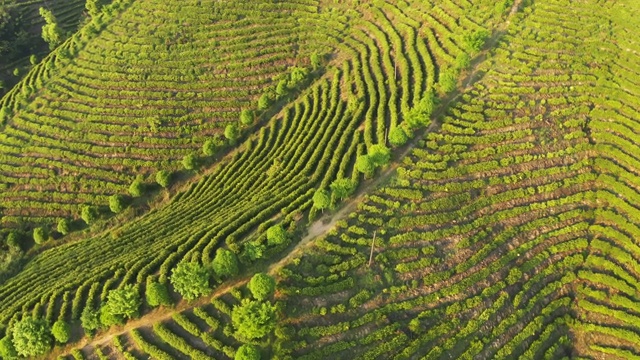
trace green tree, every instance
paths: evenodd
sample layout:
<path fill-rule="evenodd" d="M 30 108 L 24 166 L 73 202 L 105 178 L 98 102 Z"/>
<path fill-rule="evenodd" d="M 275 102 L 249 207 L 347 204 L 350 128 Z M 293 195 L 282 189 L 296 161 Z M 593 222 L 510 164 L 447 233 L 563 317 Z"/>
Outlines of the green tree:
<path fill-rule="evenodd" d="M 243 251 L 241 257 L 250 261 L 254 261 L 259 259 L 262 258 L 264 251 L 264 245 L 255 243 L 256 242 L 248 242 L 244 244 L 244 246 Z"/>
<path fill-rule="evenodd" d="M 156 183 L 160 185 L 161 187 L 166 188 L 170 185 L 171 177 L 171 173 L 165 170 L 161 170 L 156 173 Z"/>
<path fill-rule="evenodd" d="M 222 278 L 234 276 L 238 274 L 239 270 L 237 259 L 236 255 L 231 251 L 223 248 L 219 248 L 212 262 L 212 267 L 214 272 L 217 276 Z"/>
<path fill-rule="evenodd" d="M 317 53 L 315 52 L 310 55 L 310 62 L 313 69 L 313 70 L 317 70 L 322 64 L 322 57 Z"/>
<path fill-rule="evenodd" d="M 71 328 L 69 324 L 62 320 L 57 320 L 53 325 L 51 329 L 51 333 L 56 341 L 61 344 L 65 344 L 69 341 L 71 333 Z"/>
<path fill-rule="evenodd" d="M 374 173 L 375 169 L 375 164 L 374 162 L 369 155 L 361 155 L 357 157 L 356 162 L 356 169 L 360 172 L 364 174 L 367 178 L 371 177 Z"/>
<path fill-rule="evenodd" d="M 125 207 L 125 200 L 123 196 L 119 194 L 113 194 L 109 199 L 109 204 L 110 210 L 114 213 L 120 213 Z"/>
<path fill-rule="evenodd" d="M 173 304 L 173 302 L 169 295 L 167 287 L 165 284 L 154 281 L 149 281 L 146 286 L 146 301 L 149 306 L 155 307 L 161 305 L 165 306 L 169 306 Z"/>
<path fill-rule="evenodd" d="M 348 197 L 353 194 L 356 188 L 357 184 L 356 182 L 350 179 L 346 178 L 341 178 L 336 180 L 330 184 L 330 188 L 332 192 L 332 196 L 337 199 L 341 200 Z"/>
<path fill-rule="evenodd" d="M 183 167 L 187 170 L 193 170 L 197 168 L 198 166 L 198 162 L 197 158 L 194 153 L 193 155 L 192 153 L 184 156 L 182 162 Z"/>
<path fill-rule="evenodd" d="M 206 294 L 210 291 L 209 284 L 209 275 L 206 269 L 200 264 L 196 262 L 190 262 L 182 261 L 173 269 L 170 281 L 176 291 L 185 299 L 190 301 L 195 299 L 202 295 Z"/>
<path fill-rule="evenodd" d="M 145 188 L 144 184 L 142 180 L 137 178 L 131 184 L 129 188 L 129 192 L 131 196 L 135 197 L 139 197 L 143 195 Z"/>
<path fill-rule="evenodd" d="M 431 115 L 435 109 L 436 103 L 436 98 L 433 92 L 429 91 L 422 97 L 418 104 L 405 113 L 403 115 L 405 122 L 409 127 L 411 129 L 415 129 L 429 124 Z M 455 88 L 455 83 L 456 79 L 454 78 L 453 90 Z M 441 80 L 444 75 L 446 74 L 441 74 Z"/>
<path fill-rule="evenodd" d="M 329 207 L 330 205 L 330 195 L 326 190 L 322 189 L 318 189 L 314 194 L 313 199 L 313 206 L 318 209 L 323 210 Z"/>
<path fill-rule="evenodd" d="M 260 97 L 258 101 L 258 109 L 260 110 L 264 110 L 268 108 L 270 106 L 271 102 L 271 98 L 269 94 L 265 92 Z"/>
<path fill-rule="evenodd" d="M 281 224 L 277 224 L 267 229 L 266 233 L 267 241 L 270 246 L 274 246 L 279 245 L 285 243 L 288 239 L 288 235 L 286 231 Z"/>
<path fill-rule="evenodd" d="M 288 81 L 287 79 L 283 79 L 278 82 L 278 83 L 275 91 L 278 99 L 279 98 L 280 98 L 287 94 L 288 90 Z"/>
<path fill-rule="evenodd" d="M 69 220 L 65 219 L 60 219 L 58 222 L 57 227 L 57 231 L 63 235 L 67 235 L 70 231 L 70 224 Z"/>
<path fill-rule="evenodd" d="M 290 71 L 288 87 L 293 89 L 294 88 L 298 85 L 306 78 L 308 74 L 308 70 L 306 68 L 300 67 L 295 67 L 295 66 L 290 69 Z"/>
<path fill-rule="evenodd" d="M 257 347 L 251 344 L 244 344 L 238 348 L 235 355 L 234 360 L 260 360 L 261 356 L 259 351 Z"/>
<path fill-rule="evenodd" d="M 129 318 L 137 317 L 139 313 L 139 308 L 142 302 L 139 292 L 133 284 L 128 284 L 118 289 L 110 290 L 107 296 L 107 301 L 105 305 L 109 314 L 113 315 L 114 317 L 118 317 L 126 319 Z"/>
<path fill-rule="evenodd" d="M 391 158 L 391 154 L 390 149 L 383 144 L 376 144 L 371 146 L 368 153 L 371 160 L 374 163 L 375 167 L 383 166 L 388 164 Z"/>
<path fill-rule="evenodd" d="M 215 155 L 217 148 L 216 143 L 212 140 L 208 140 L 203 144 L 202 151 L 205 156 L 211 156 Z"/>
<path fill-rule="evenodd" d="M 452 67 L 451 69 L 447 70 L 442 73 L 438 82 L 440 89 L 443 93 L 449 93 L 456 89 L 457 83 L 458 71 Z"/>
<path fill-rule="evenodd" d="M 45 354 L 50 350 L 52 341 L 50 330 L 47 323 L 44 319 L 35 319 L 28 316 L 15 324 L 12 332 L 13 344 L 18 354 L 25 357 Z"/>
<path fill-rule="evenodd" d="M 235 143 L 238 139 L 240 135 L 240 132 L 237 123 L 231 123 L 226 126 L 225 129 L 224 135 L 226 139 L 228 139 L 231 144 L 235 144 Z"/>
<path fill-rule="evenodd" d="M 96 208 L 91 206 L 86 205 L 82 207 L 81 212 L 81 217 L 86 224 L 88 225 L 94 222 L 98 217 L 98 212 Z"/>
<path fill-rule="evenodd" d="M 33 238 L 36 244 L 41 244 L 45 242 L 47 240 L 48 236 L 47 231 L 42 227 L 38 227 L 33 230 Z"/>
<path fill-rule="evenodd" d="M 464 44 L 467 50 L 475 52 L 481 50 L 490 34 L 486 29 L 481 29 L 464 35 Z"/>
<path fill-rule="evenodd" d="M 40 7 L 39 12 L 46 24 L 42 26 L 42 37 L 45 42 L 49 44 L 50 49 L 52 50 L 62 42 L 62 31 L 58 24 L 56 19 L 52 12 L 44 8 Z"/>
<path fill-rule="evenodd" d="M 31 65 L 36 65 L 38 61 L 37 56 L 33 54 L 32 54 L 29 59 Z"/>
<path fill-rule="evenodd" d="M 276 322 L 276 315 L 274 307 L 269 303 L 246 299 L 243 299 L 240 305 L 234 306 L 231 316 L 233 326 L 236 330 L 236 335 L 241 339 L 253 340 L 262 338 L 270 333 L 274 329 Z"/>
<path fill-rule="evenodd" d="M 243 109 L 240 115 L 240 123 L 247 126 L 250 125 L 254 122 L 254 117 L 255 115 L 253 111 L 248 109 Z"/>
<path fill-rule="evenodd" d="M 11 360 L 18 359 L 18 354 L 13 344 L 13 342 L 10 336 L 10 334 L 8 334 L 8 335 L 1 339 L 0 342 L 0 357 L 3 359 L 7 360 Z"/>
<path fill-rule="evenodd" d="M 83 310 L 80 318 L 81 324 L 83 328 L 86 333 L 90 334 L 94 331 L 100 327 L 99 312 L 88 305 Z"/>
<path fill-rule="evenodd" d="M 248 284 L 249 289 L 256 300 L 263 301 L 270 297 L 274 293 L 276 285 L 274 278 L 264 273 L 256 273 L 252 278 Z"/>
<path fill-rule="evenodd" d="M 398 126 L 395 126 L 389 133 L 389 141 L 391 145 L 397 147 L 402 146 L 406 144 L 408 140 L 408 137 L 405 131 L 405 130 Z"/>

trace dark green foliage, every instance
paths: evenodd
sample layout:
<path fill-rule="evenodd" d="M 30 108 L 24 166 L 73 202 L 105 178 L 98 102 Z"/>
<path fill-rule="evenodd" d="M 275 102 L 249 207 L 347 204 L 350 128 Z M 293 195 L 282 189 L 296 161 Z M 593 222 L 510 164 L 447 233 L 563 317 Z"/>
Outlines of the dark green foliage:
<path fill-rule="evenodd" d="M 262 301 L 267 299 L 274 293 L 276 284 L 274 278 L 264 273 L 256 273 L 247 285 L 253 296 L 257 300 Z"/>
<path fill-rule="evenodd" d="M 346 178 L 337 179 L 330 184 L 330 188 L 333 196 L 337 199 L 341 200 L 348 197 L 353 194 L 357 186 L 356 182 L 350 179 Z"/>
<path fill-rule="evenodd" d="M 214 141 L 212 140 L 208 140 L 203 144 L 202 151 L 205 156 L 211 156 L 215 155 L 217 148 L 217 147 Z"/>
<path fill-rule="evenodd" d="M 266 232 L 267 239 L 270 246 L 274 246 L 279 245 L 285 243 L 288 239 L 288 235 L 287 233 L 281 224 L 276 224 L 278 225 L 271 226 Z"/>
<path fill-rule="evenodd" d="M 188 154 L 183 157 L 182 164 L 185 170 L 194 170 L 198 168 L 198 160 L 195 154 Z"/>
<path fill-rule="evenodd" d="M 86 205 L 82 207 L 81 212 L 81 217 L 86 224 L 88 225 L 94 222 L 98 217 L 98 211 L 95 207 Z"/>
<path fill-rule="evenodd" d="M 57 227 L 57 231 L 63 235 L 65 235 L 69 233 L 70 231 L 70 224 L 69 220 L 65 219 L 60 219 L 58 222 Z"/>
<path fill-rule="evenodd" d="M 147 282 L 146 291 L 146 301 L 149 306 L 155 307 L 161 305 L 165 306 L 169 306 L 173 303 L 171 299 L 166 285 L 155 281 Z"/>
<path fill-rule="evenodd" d="M 226 139 L 228 139 L 230 143 L 234 144 L 236 142 L 240 135 L 240 131 L 238 127 L 237 123 L 230 123 L 232 124 L 228 124 L 225 128 L 224 135 Z"/>
<path fill-rule="evenodd" d="M 119 194 L 113 194 L 109 199 L 109 204 L 110 210 L 114 213 L 120 213 L 125 207 L 125 200 L 123 196 Z"/>
<path fill-rule="evenodd" d="M 313 206 L 318 209 L 322 210 L 328 208 L 330 205 L 330 195 L 327 190 L 322 189 L 318 189 L 314 194 L 313 199 Z"/>
<path fill-rule="evenodd" d="M 209 292 L 209 275 L 206 269 L 200 264 L 196 262 L 181 262 L 173 269 L 170 281 L 176 291 L 186 300 L 193 300 Z"/>
<path fill-rule="evenodd" d="M 229 277 L 237 275 L 239 271 L 237 259 L 236 255 L 231 251 L 223 248 L 219 248 L 216 253 L 216 255 L 212 263 L 212 267 L 214 272 L 217 276 L 222 278 Z"/>
<path fill-rule="evenodd" d="M 38 227 L 33 230 L 33 238 L 36 244 L 41 244 L 45 242 L 48 238 L 47 230 L 42 227 Z"/>
<path fill-rule="evenodd" d="M 233 326 L 236 330 L 236 335 L 241 339 L 253 340 L 262 338 L 270 333 L 274 329 L 276 322 L 276 316 L 274 307 L 269 303 L 246 299 L 243 299 L 240 305 L 234 307 L 231 316 Z"/>
<path fill-rule="evenodd" d="M 248 109 L 243 109 L 240 115 L 240 123 L 244 125 L 250 125 L 253 123 L 254 119 L 254 115 L 253 111 Z"/>
<path fill-rule="evenodd" d="M 375 164 L 370 155 L 361 155 L 357 157 L 356 162 L 356 169 L 360 172 L 364 174 L 367 178 L 371 177 L 374 173 L 375 169 Z"/>
<path fill-rule="evenodd" d="M 0 340 L 0 357 L 3 359 L 10 360 L 16 359 L 18 358 L 18 354 L 13 344 L 11 337 L 8 335 L 6 336 Z"/>
<path fill-rule="evenodd" d="M 65 344 L 69 341 L 71 333 L 71 328 L 69 324 L 62 320 L 57 320 L 53 325 L 51 329 L 51 333 L 56 341 L 56 342 L 61 344 Z"/>
<path fill-rule="evenodd" d="M 86 306 L 83 310 L 80 318 L 81 324 L 86 333 L 91 333 L 96 330 L 100 327 L 99 311 L 95 310 L 90 306 Z"/>
<path fill-rule="evenodd" d="M 45 21 L 46 24 L 42 27 L 42 36 L 43 40 L 49 44 L 50 49 L 53 49 L 57 46 L 62 42 L 62 31 L 58 24 L 56 19 L 52 12 L 48 10 L 41 7 L 39 10 L 40 14 Z"/>
<path fill-rule="evenodd" d="M 239 347 L 235 355 L 234 360 L 260 360 L 261 356 L 260 357 L 260 352 L 257 347 L 251 344 L 244 344 Z"/>
<path fill-rule="evenodd" d="M 50 330 L 48 325 L 44 319 L 37 319 L 27 316 L 15 324 L 12 332 L 13 344 L 18 354 L 24 356 L 33 356 L 45 354 L 51 349 L 51 344 L 52 340 Z"/>
<path fill-rule="evenodd" d="M 117 318 L 127 319 L 130 318 L 137 317 L 139 312 L 139 308 L 141 304 L 141 300 L 139 292 L 135 286 L 131 284 L 128 284 L 121 288 L 109 291 L 107 297 L 107 301 L 104 307 L 108 313 Z"/>
<path fill-rule="evenodd" d="M 161 187 L 166 188 L 170 185 L 171 177 L 171 173 L 165 170 L 161 170 L 156 173 L 156 183 L 160 185 Z"/>
<path fill-rule="evenodd" d="M 145 185 L 141 179 L 135 179 L 132 183 L 129 188 L 129 192 L 131 196 L 135 197 L 139 197 L 143 195 L 145 189 Z"/>
<path fill-rule="evenodd" d="M 400 127 L 394 127 L 389 133 L 389 142 L 392 146 L 396 146 L 396 147 L 405 145 L 408 140 L 408 137 L 404 129 Z"/>

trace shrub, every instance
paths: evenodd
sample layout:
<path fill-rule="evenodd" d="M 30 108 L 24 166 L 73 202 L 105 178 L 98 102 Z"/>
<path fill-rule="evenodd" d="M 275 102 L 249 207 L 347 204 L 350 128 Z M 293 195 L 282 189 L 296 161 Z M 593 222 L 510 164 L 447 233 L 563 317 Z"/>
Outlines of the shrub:
<path fill-rule="evenodd" d="M 228 124 L 225 128 L 224 135 L 226 139 L 228 139 L 231 144 L 233 144 L 236 142 L 240 135 L 240 131 L 237 124 L 235 123 L 230 123 L 232 124 Z"/>
<path fill-rule="evenodd" d="M 215 155 L 217 148 L 216 143 L 212 140 L 208 140 L 203 144 L 202 151 L 205 156 L 211 156 Z"/>
<path fill-rule="evenodd" d="M 394 127 L 389 133 L 389 141 L 392 146 L 396 146 L 396 147 L 405 145 L 408 140 L 408 137 L 405 131 L 400 127 Z"/>

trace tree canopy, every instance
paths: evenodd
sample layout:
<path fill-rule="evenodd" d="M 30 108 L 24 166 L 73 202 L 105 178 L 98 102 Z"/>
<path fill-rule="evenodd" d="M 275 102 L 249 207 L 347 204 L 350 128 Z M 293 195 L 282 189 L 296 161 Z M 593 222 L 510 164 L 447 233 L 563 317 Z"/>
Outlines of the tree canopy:
<path fill-rule="evenodd" d="M 248 287 L 252 294 L 255 299 L 261 301 L 265 300 L 273 294 L 275 290 L 276 284 L 274 278 L 264 273 L 256 273 L 248 283 Z"/>
<path fill-rule="evenodd" d="M 241 124 L 246 125 L 250 125 L 253 123 L 254 119 L 254 115 L 253 111 L 248 109 L 243 109 L 240 115 L 240 120 Z"/>
<path fill-rule="evenodd" d="M 369 156 L 376 167 L 384 166 L 384 165 L 388 164 L 391 158 L 391 154 L 390 149 L 383 144 L 376 144 L 372 145 L 368 152 Z"/>
<path fill-rule="evenodd" d="M 69 341 L 71 333 L 71 329 L 70 325 L 63 320 L 57 320 L 53 325 L 51 329 L 51 333 L 56 341 L 61 344 L 65 344 Z"/>
<path fill-rule="evenodd" d="M 109 199 L 109 204 L 110 210 L 114 213 L 118 213 L 125 209 L 125 200 L 123 196 L 119 194 L 113 194 Z"/>
<path fill-rule="evenodd" d="M 233 326 L 236 330 L 236 334 L 242 339 L 252 340 L 261 338 L 267 335 L 274 329 L 276 322 L 276 315 L 274 307 L 270 303 L 247 299 L 243 299 L 240 305 L 235 306 L 232 311 L 231 317 Z"/>
<path fill-rule="evenodd" d="M 240 131 L 237 124 L 235 123 L 230 123 L 232 124 L 228 124 L 225 128 L 224 135 L 231 143 L 235 143 L 235 141 L 239 138 L 240 134 Z"/>
<path fill-rule="evenodd" d="M 213 270 L 216 275 L 222 278 L 229 277 L 237 275 L 239 271 L 237 259 L 236 255 L 231 251 L 220 247 L 217 251 L 212 263 Z"/>
<path fill-rule="evenodd" d="M 155 281 L 147 282 L 146 289 L 146 301 L 149 305 L 153 307 L 161 305 L 166 306 L 172 305 L 172 301 L 169 295 L 169 293 L 166 285 Z"/>
<path fill-rule="evenodd" d="M 209 275 L 205 267 L 196 262 L 190 262 L 182 261 L 173 269 L 170 281 L 176 291 L 186 300 L 193 300 L 209 292 Z"/>
<path fill-rule="evenodd" d="M 55 17 L 51 11 L 41 7 L 39 8 L 39 12 L 46 24 L 42 26 L 42 36 L 43 40 L 49 44 L 50 49 L 53 49 L 62 42 L 62 31 L 59 26 Z"/>
<path fill-rule="evenodd" d="M 14 346 L 11 338 L 10 335 L 6 336 L 0 340 L 0 357 L 3 359 L 11 360 L 16 359 L 18 358 L 18 354 Z"/>
<path fill-rule="evenodd" d="M 281 244 L 287 241 L 288 237 L 287 233 L 281 224 L 277 224 L 267 229 L 266 234 L 267 240 L 269 245 L 273 246 Z"/>
<path fill-rule="evenodd" d="M 356 169 L 367 177 L 371 177 L 373 174 L 375 170 L 375 164 L 374 162 L 369 155 L 361 155 L 357 157 L 356 162 Z"/>
<path fill-rule="evenodd" d="M 338 199 L 343 199 L 349 197 L 355 190 L 357 186 L 356 182 L 350 179 L 346 178 L 341 178 L 336 180 L 330 184 L 330 188 L 333 196 Z"/>
<path fill-rule="evenodd" d="M 142 302 L 139 292 L 133 284 L 128 284 L 121 288 L 109 291 L 107 297 L 107 301 L 105 305 L 109 314 L 117 318 L 124 318 L 124 319 L 136 317 L 138 316 L 139 308 Z"/>
<path fill-rule="evenodd" d="M 33 318 L 28 315 L 14 325 L 12 334 L 14 347 L 18 354 L 25 357 L 45 354 L 50 350 L 52 339 L 49 327 L 45 319 Z"/>
<path fill-rule="evenodd" d="M 313 206 L 319 210 L 323 210 L 329 207 L 330 205 L 330 193 L 323 189 L 319 189 L 314 193 L 313 200 Z"/>
<path fill-rule="evenodd" d="M 389 133 L 389 143 L 392 145 L 397 147 L 405 145 L 408 140 L 408 136 L 403 128 L 397 126 L 393 128 L 392 128 L 390 132 Z"/>
<path fill-rule="evenodd" d="M 48 236 L 47 231 L 42 227 L 38 227 L 33 230 L 33 238 L 36 244 L 41 244 L 45 242 L 47 240 Z"/>
<path fill-rule="evenodd" d="M 198 160 L 194 153 L 193 155 L 192 153 L 188 154 L 183 157 L 182 162 L 183 167 L 187 170 L 192 170 L 197 169 L 198 165 Z"/>
<path fill-rule="evenodd" d="M 129 188 L 129 193 L 134 197 L 140 197 L 144 192 L 144 184 L 142 180 L 140 179 L 135 179 L 131 184 Z"/>
<path fill-rule="evenodd" d="M 82 207 L 81 212 L 81 217 L 86 224 L 88 225 L 94 222 L 98 217 L 98 212 L 96 208 L 91 206 L 86 205 Z"/>
<path fill-rule="evenodd" d="M 258 348 L 251 344 L 243 344 L 243 345 L 239 347 L 235 355 L 234 360 L 260 360 L 261 356 L 259 351 Z"/>

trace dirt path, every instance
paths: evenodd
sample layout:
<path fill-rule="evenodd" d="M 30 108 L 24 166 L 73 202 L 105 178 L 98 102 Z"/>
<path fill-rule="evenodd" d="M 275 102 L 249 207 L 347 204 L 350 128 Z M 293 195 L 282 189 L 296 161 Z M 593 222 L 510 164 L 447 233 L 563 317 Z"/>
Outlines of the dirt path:
<path fill-rule="evenodd" d="M 269 274 L 275 275 L 278 270 L 295 258 L 300 256 L 304 249 L 313 244 L 313 240 L 322 236 L 334 227 L 337 222 L 346 218 L 349 214 L 357 209 L 357 205 L 372 191 L 392 178 L 401 160 L 409 154 L 425 136 L 429 132 L 437 131 L 441 124 L 436 119 L 440 118 L 454 101 L 479 79 L 479 65 L 484 62 L 488 55 L 488 50 L 495 46 L 510 24 L 510 20 L 517 12 L 523 0 L 516 0 L 506 20 L 496 28 L 492 36 L 486 42 L 485 49 L 475 57 L 465 77 L 461 80 L 459 88 L 445 97 L 432 116 L 433 120 L 429 126 L 416 132 L 412 140 L 402 147 L 393 151 L 390 165 L 385 168 L 373 179 L 361 185 L 352 197 L 340 203 L 337 211 L 325 215 L 308 226 L 307 234 L 292 248 L 288 254 L 278 261 L 268 266 L 266 270 Z M 119 327 L 115 327 L 93 339 L 84 338 L 81 342 L 69 345 L 62 349 L 60 353 L 67 353 L 75 348 L 93 348 L 107 343 L 117 336 L 127 333 L 136 328 L 145 327 L 170 318 L 174 313 L 179 312 L 210 303 L 210 299 L 223 295 L 233 288 L 247 283 L 250 279 L 259 269 L 255 269 L 242 277 L 222 284 L 218 287 L 208 296 L 200 298 L 192 302 L 181 301 L 177 303 L 175 307 L 156 309 Z"/>

